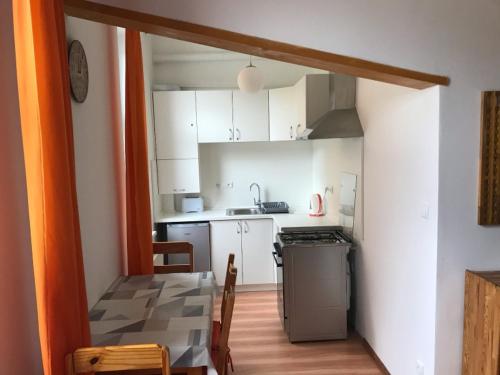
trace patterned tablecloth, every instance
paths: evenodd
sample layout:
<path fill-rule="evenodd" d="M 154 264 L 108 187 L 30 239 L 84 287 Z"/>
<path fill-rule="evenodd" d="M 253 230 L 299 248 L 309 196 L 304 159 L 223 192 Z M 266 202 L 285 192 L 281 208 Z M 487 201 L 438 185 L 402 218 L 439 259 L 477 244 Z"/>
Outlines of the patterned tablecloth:
<path fill-rule="evenodd" d="M 93 345 L 98 346 L 155 343 L 169 347 L 172 367 L 191 367 L 210 366 L 210 347 L 213 307 L 217 289 L 213 272 L 197 273 L 158 274 L 154 275 L 119 277 L 90 312 L 90 325 Z"/>

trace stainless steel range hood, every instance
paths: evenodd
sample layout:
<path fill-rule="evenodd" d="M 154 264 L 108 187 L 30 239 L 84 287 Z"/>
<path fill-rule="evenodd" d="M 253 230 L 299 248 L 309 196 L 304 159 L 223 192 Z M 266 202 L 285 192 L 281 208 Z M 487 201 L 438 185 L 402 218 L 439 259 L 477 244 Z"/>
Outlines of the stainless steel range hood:
<path fill-rule="evenodd" d="M 356 91 L 356 77 L 337 74 L 330 74 L 330 96 L 331 110 L 327 112 L 317 120 L 306 126 L 306 130 L 302 134 L 301 138 L 310 139 L 345 138 L 362 137 L 364 133 L 355 105 Z"/>

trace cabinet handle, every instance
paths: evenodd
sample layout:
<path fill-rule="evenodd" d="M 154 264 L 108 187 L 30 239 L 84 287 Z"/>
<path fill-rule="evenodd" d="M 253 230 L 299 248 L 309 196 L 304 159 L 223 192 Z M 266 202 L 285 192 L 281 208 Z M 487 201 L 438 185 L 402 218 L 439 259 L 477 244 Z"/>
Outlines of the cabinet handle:
<path fill-rule="evenodd" d="M 236 140 L 239 141 L 241 137 L 241 133 L 239 129 L 238 128 L 236 129 L 237 135 Z"/>
<path fill-rule="evenodd" d="M 190 126 L 193 127 L 194 125 L 194 123 L 191 123 Z"/>
<path fill-rule="evenodd" d="M 186 191 L 185 187 L 184 189 L 173 189 L 174 192 L 185 192 Z"/>
<path fill-rule="evenodd" d="M 238 221 L 237 224 L 237 234 L 240 234 L 241 232 L 241 222 Z"/>
<path fill-rule="evenodd" d="M 229 139 L 231 141 L 233 140 L 234 136 L 233 129 L 229 129 L 230 134 Z"/>
<path fill-rule="evenodd" d="M 293 139 L 293 126 L 290 126 L 290 139 Z"/>
<path fill-rule="evenodd" d="M 249 227 L 247 221 L 244 221 L 245 229 L 244 228 L 244 233 L 248 233 L 249 231 Z"/>

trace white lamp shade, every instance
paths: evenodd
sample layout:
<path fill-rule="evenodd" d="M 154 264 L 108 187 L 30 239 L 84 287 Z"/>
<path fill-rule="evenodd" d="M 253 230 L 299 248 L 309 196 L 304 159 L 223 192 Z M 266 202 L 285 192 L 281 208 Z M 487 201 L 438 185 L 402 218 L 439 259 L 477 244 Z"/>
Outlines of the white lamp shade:
<path fill-rule="evenodd" d="M 261 90 L 263 86 L 263 78 L 261 72 L 254 65 L 249 65 L 241 70 L 238 76 L 237 80 L 239 88 L 244 92 L 252 93 Z"/>

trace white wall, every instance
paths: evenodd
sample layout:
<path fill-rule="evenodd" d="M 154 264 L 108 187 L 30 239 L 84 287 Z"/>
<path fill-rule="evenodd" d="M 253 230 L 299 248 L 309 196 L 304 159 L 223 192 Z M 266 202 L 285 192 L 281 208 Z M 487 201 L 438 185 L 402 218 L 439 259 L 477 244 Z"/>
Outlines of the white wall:
<path fill-rule="evenodd" d="M 326 215 L 333 218 L 338 216 L 340 205 L 341 174 L 345 172 L 357 175 L 357 187 L 355 207 L 354 237 L 357 242 L 362 238 L 363 228 L 363 182 L 362 178 L 363 150 L 363 138 L 348 138 L 346 139 L 334 139 L 312 140 L 313 150 L 312 166 L 313 170 L 313 190 L 318 193 L 323 194 L 326 187 L 333 188 L 333 193 L 329 192 L 326 195 Z"/>
<path fill-rule="evenodd" d="M 436 290 L 438 187 L 439 92 L 438 88 L 419 91 L 367 80 L 358 80 L 357 107 L 365 131 L 364 166 L 364 240 L 356 255 L 357 303 L 357 328 L 363 334 L 392 374 L 415 374 L 416 359 L 422 361 L 431 374 L 434 366 Z M 422 210 L 429 206 L 429 219 L 422 218 Z"/>
<path fill-rule="evenodd" d="M 123 226 L 123 207 L 122 202 L 123 176 L 119 167 L 123 161 L 121 150 L 122 146 L 120 134 L 121 125 L 116 34 L 115 28 L 70 17 L 66 17 L 67 40 L 79 39 L 85 48 L 89 69 L 89 90 L 87 100 L 81 104 L 72 101 L 77 190 L 88 301 L 90 309 L 110 285 L 122 272 Z"/>
<path fill-rule="evenodd" d="M 141 43 L 143 59 L 144 85 L 146 112 L 146 118 L 148 138 L 147 137 L 148 147 L 148 162 L 150 181 L 149 180 L 152 218 L 157 217 L 157 213 L 161 207 L 159 201 L 158 191 L 155 187 L 157 186 L 156 180 L 157 176 L 155 158 L 156 160 L 154 129 L 153 100 L 152 102 L 152 86 L 154 82 L 154 72 L 152 56 L 152 44 L 151 35 L 143 33 L 141 33 Z"/>
<path fill-rule="evenodd" d="M 12 18 L 12 1 L 1 1 L 0 6 L 0 44 L 3 48 L 0 60 L 0 118 L 1 129 L 0 144 L 1 155 L 0 160 L 0 297 L 1 302 L 0 317 L 0 374 L 42 374 L 42 369 L 39 342 L 29 224 L 26 185 L 19 113 Z"/>
<path fill-rule="evenodd" d="M 312 187 L 312 143 L 308 141 L 302 142 L 275 142 L 224 144 L 201 144 L 199 148 L 201 189 L 207 207 L 222 209 L 229 207 L 248 206 L 253 206 L 253 196 L 257 197 L 257 189 L 250 192 L 249 187 L 252 182 L 257 182 L 261 187 L 261 200 L 266 201 L 285 201 L 293 208 L 299 211 L 307 210 Z M 226 188 L 227 183 L 233 183 L 233 188 Z M 217 188 L 217 184 L 221 184 L 221 188 Z"/>
<path fill-rule="evenodd" d="M 498 247 L 500 232 L 498 228 L 484 228 L 477 225 L 477 190 L 479 143 L 480 90 L 500 88 L 500 49 L 492 36 L 500 35 L 500 2 L 492 0 L 422 0 L 347 1 L 339 0 L 317 0 L 311 1 L 291 0 L 236 2 L 230 0 L 167 2 L 155 0 L 134 1 L 130 0 L 98 0 L 104 3 L 124 6 L 169 17 L 333 52 L 438 74 L 451 76 L 451 85 L 440 93 L 439 200 L 439 216 L 437 292 L 436 366 L 436 375 L 451 375 L 460 373 L 463 311 L 464 269 L 500 269 L 500 254 Z M 421 155 L 413 155 L 417 160 Z M 432 373 L 428 367 L 426 373 Z"/>

